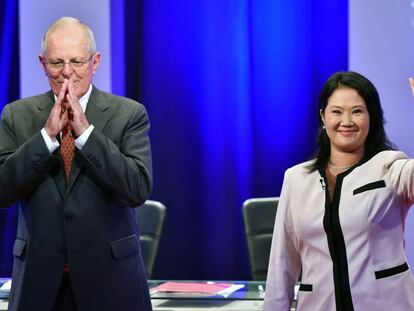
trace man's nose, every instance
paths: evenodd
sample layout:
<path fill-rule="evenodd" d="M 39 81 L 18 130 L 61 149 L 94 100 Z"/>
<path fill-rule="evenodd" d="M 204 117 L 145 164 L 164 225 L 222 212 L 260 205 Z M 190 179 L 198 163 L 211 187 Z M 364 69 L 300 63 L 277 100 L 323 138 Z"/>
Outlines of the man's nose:
<path fill-rule="evenodd" d="M 72 75 L 73 71 L 73 70 L 70 63 L 69 62 L 65 62 L 63 66 L 62 73 L 65 77 L 70 77 Z"/>

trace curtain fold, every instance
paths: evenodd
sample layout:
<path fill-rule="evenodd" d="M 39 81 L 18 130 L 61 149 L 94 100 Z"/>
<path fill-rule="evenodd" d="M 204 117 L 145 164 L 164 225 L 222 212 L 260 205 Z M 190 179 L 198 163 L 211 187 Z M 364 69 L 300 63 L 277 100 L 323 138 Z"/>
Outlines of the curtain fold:
<path fill-rule="evenodd" d="M 6 104 L 19 98 L 19 50 L 18 11 L 18 0 L 10 0 L 0 2 L 0 112 Z M 16 234 L 17 214 L 17 208 L 13 206 L 7 209 L 0 209 L 0 277 L 10 277 L 12 266 L 12 249 Z"/>
<path fill-rule="evenodd" d="M 166 204 L 168 212 L 154 273 L 154 278 L 177 279 L 248 279 L 250 275 L 241 211 L 242 202 L 250 197 L 279 196 L 284 172 L 288 167 L 310 158 L 314 152 L 317 123 L 317 96 L 323 83 L 334 71 L 348 69 L 348 1 L 317 0 L 313 1 L 268 0 L 256 1 L 248 0 L 170 1 L 154 0 L 135 2 L 135 10 L 125 10 L 125 39 L 129 48 L 125 51 L 126 79 L 126 95 L 142 102 L 148 110 L 152 125 L 150 134 L 153 148 L 154 182 L 153 198 Z"/>
<path fill-rule="evenodd" d="M 317 96 L 323 83 L 333 71 L 348 69 L 348 1 L 237 0 L 165 1 L 122 0 L 112 2 L 113 57 L 112 61 L 113 87 L 116 93 L 136 99 L 146 106 L 152 125 L 150 133 L 153 148 L 154 190 L 151 198 L 163 202 L 167 207 L 167 216 L 153 278 L 174 279 L 246 279 L 250 278 L 247 250 L 241 212 L 242 201 L 251 197 L 279 196 L 284 172 L 288 167 L 311 157 L 314 152 L 317 122 Z M 0 107 L 19 97 L 18 22 L 17 0 L 0 2 Z M 11 276 L 12 250 L 16 229 L 17 208 L 0 210 L 0 276 Z"/>

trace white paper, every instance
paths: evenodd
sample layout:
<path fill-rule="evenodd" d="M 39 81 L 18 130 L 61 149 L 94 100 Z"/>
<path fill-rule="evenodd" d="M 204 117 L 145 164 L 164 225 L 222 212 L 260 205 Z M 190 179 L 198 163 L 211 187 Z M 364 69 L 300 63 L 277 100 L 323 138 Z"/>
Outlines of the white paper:
<path fill-rule="evenodd" d="M 234 284 L 229 287 L 219 292 L 218 291 L 218 295 L 220 295 L 226 298 L 234 292 L 244 287 L 246 285 L 242 284 Z"/>
<path fill-rule="evenodd" d="M 11 280 L 9 280 L 5 282 L 0 288 L 1 291 L 10 292 L 11 286 Z"/>

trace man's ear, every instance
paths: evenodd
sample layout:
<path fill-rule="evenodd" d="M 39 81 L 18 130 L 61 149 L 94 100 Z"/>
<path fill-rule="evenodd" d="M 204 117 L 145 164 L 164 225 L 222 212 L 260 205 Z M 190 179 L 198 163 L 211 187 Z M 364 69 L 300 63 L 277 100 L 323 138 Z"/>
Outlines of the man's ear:
<path fill-rule="evenodd" d="M 93 57 L 93 74 L 95 74 L 100 64 L 100 60 L 101 54 L 98 52 L 97 51 Z"/>
<path fill-rule="evenodd" d="M 47 76 L 47 70 L 44 56 L 41 53 L 40 55 L 39 53 L 38 58 L 43 70 L 44 71 L 46 76 Z"/>

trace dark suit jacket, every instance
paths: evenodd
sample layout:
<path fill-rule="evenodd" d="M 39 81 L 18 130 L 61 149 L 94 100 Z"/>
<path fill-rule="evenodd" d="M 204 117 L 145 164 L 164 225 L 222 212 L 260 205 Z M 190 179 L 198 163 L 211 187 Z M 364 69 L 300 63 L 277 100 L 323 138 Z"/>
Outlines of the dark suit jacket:
<path fill-rule="evenodd" d="M 80 311 L 103 310 L 151 310 L 148 288 L 139 242 L 139 236 L 132 207 L 142 204 L 148 198 L 152 185 L 152 173 L 150 147 L 148 135 L 149 121 L 144 107 L 134 101 L 99 91 L 94 86 L 87 106 L 86 115 L 90 123 L 95 127 L 83 148 L 76 153 L 69 181 L 66 186 L 63 177 L 63 166 L 58 150 L 51 155 L 40 133 L 45 124 L 54 103 L 52 92 L 16 101 L 6 106 L 3 111 L 0 132 L 0 207 L 6 207 L 15 202 L 19 203 L 18 231 L 13 251 L 14 256 L 13 277 L 9 310 L 24 311 L 46 311 L 51 309 L 59 287 L 65 262 L 70 266 L 70 276 L 77 305 Z"/>

